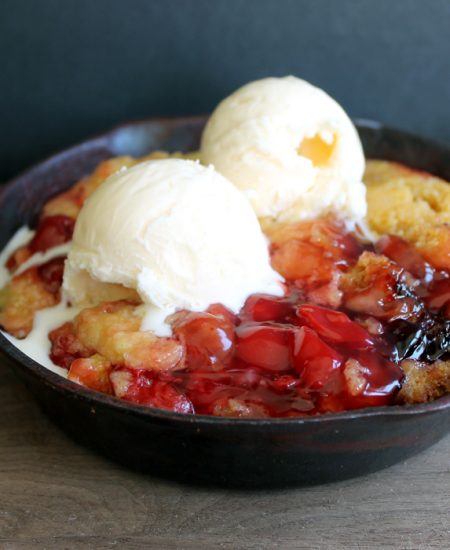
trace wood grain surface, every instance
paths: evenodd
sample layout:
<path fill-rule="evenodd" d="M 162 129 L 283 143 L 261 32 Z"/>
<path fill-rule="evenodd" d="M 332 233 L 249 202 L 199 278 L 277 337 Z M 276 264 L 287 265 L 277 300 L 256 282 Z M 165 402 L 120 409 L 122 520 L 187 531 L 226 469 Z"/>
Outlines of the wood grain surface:
<path fill-rule="evenodd" d="M 190 487 L 130 472 L 74 444 L 44 416 L 12 373 L 0 364 L 0 549 L 70 549 L 74 548 L 177 549 L 362 549 L 450 549 L 450 436 L 422 454 L 391 468 L 366 477 L 338 483 L 307 488 L 277 491 L 244 492 Z"/>

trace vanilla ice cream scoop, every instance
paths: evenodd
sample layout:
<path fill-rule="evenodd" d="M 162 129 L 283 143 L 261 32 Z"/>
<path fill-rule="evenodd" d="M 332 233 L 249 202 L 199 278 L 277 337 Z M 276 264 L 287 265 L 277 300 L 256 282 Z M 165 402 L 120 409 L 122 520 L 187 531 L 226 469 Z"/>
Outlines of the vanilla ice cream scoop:
<path fill-rule="evenodd" d="M 210 117 L 203 134 L 201 146 L 201 159 L 204 164 L 211 164 L 247 195 L 258 217 L 271 217 L 280 221 L 293 222 L 334 212 L 349 220 L 360 221 L 366 214 L 365 188 L 362 182 L 365 163 L 364 153 L 356 129 L 342 107 L 322 90 L 296 77 L 289 76 L 284 78 L 268 78 L 247 84 L 222 101 Z"/>
<path fill-rule="evenodd" d="M 281 276 L 270 267 L 268 246 L 249 202 L 230 182 L 211 167 L 207 168 L 193 161 L 169 159 L 145 162 L 115 174 L 106 180 L 85 203 L 76 222 L 72 246 L 66 263 L 63 287 L 67 298 L 74 304 L 92 304 L 103 300 L 140 297 L 147 309 L 143 328 L 165 335 L 164 318 L 177 309 L 204 310 L 211 304 L 221 303 L 236 313 L 250 294 L 260 292 L 282 295 Z"/>

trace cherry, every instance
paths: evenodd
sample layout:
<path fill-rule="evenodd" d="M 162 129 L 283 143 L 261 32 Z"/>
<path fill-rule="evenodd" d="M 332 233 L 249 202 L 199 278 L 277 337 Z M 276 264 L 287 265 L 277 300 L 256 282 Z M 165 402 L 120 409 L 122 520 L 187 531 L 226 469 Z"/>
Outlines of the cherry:
<path fill-rule="evenodd" d="M 323 249 L 315 245 L 308 242 L 294 240 L 290 240 L 278 247 L 274 248 L 272 255 L 272 264 L 275 270 L 282 274 L 289 281 L 306 280 L 310 283 L 321 284 L 328 282 L 331 278 L 334 267 L 334 263 L 331 258 L 325 256 Z"/>
<path fill-rule="evenodd" d="M 392 235 L 387 235 L 380 238 L 375 245 L 375 249 L 379 254 L 383 254 L 405 269 L 415 277 L 427 283 L 432 281 L 434 274 L 434 268 L 427 262 L 413 245 L 400 237 Z"/>
<path fill-rule="evenodd" d="M 345 270 L 348 264 L 356 259 L 362 250 L 355 237 L 347 232 L 344 225 L 331 218 L 307 222 L 303 222 L 294 226 L 287 226 L 275 233 L 272 248 L 272 265 L 289 281 L 302 281 L 308 285 L 321 286 L 333 279 L 335 270 Z"/>
<path fill-rule="evenodd" d="M 93 350 L 85 349 L 75 337 L 70 322 L 49 334 L 52 344 L 51 358 L 58 364 L 70 368 L 69 377 L 89 387 L 114 394 L 129 401 L 179 412 L 239 417 L 283 417 L 307 415 L 391 404 L 402 382 L 402 369 L 387 358 L 400 362 L 405 356 L 431 362 L 448 354 L 450 338 L 450 280 L 444 272 L 435 272 L 414 247 L 402 239 L 390 236 L 380 239 L 376 245 L 377 254 L 362 247 L 343 225 L 328 219 L 279 228 L 271 248 L 273 265 L 287 278 L 285 295 L 281 297 L 259 294 L 250 296 L 238 316 L 220 304 L 211 305 L 206 312 L 177 312 L 171 320 L 174 335 L 186 347 L 186 367 L 176 371 L 147 371 L 110 365 Z M 70 222 L 48 218 L 39 225 L 33 246 L 43 249 L 52 241 L 52 247 L 70 237 Z M 59 292 L 64 259 L 57 258 L 39 267 L 39 276 L 51 292 Z"/>
<path fill-rule="evenodd" d="M 195 368 L 204 365 L 214 365 L 221 366 L 227 363 L 231 360 L 234 342 L 234 327 L 231 321 L 227 317 L 213 315 L 210 313 L 187 313 L 175 322 L 174 333 L 186 345 L 186 357 L 187 365 L 191 368 Z"/>
<path fill-rule="evenodd" d="M 218 416 L 235 417 L 241 417 L 264 418 L 270 416 L 270 412 L 266 404 L 259 400 L 255 401 L 245 397 L 244 398 L 236 397 L 221 397 L 213 402 L 210 407 L 205 413 Z"/>
<path fill-rule="evenodd" d="M 301 321 L 311 328 L 315 330 L 317 334 L 331 344 L 344 344 L 348 345 L 353 349 L 359 349 L 364 350 L 374 346 L 374 341 L 365 329 L 350 319 L 345 313 L 309 304 L 302 304 L 297 309 L 297 315 Z"/>
<path fill-rule="evenodd" d="M 269 321 L 280 322 L 295 318 L 295 305 L 299 298 L 300 294 L 298 290 L 296 290 L 294 286 L 286 296 L 279 298 L 269 295 L 259 294 L 251 295 L 245 303 L 240 316 L 244 319 L 257 322 L 264 322 Z"/>
<path fill-rule="evenodd" d="M 310 241 L 321 246 L 327 251 L 336 259 L 356 259 L 362 251 L 362 247 L 358 242 L 354 235 L 348 232 L 344 224 L 337 220 L 331 217 L 315 221 L 311 223 L 310 237 Z"/>
<path fill-rule="evenodd" d="M 428 308 L 436 312 L 440 310 L 450 302 L 450 279 L 446 278 L 446 279 L 439 280 L 434 282 L 429 289 L 428 295 L 424 298 Z"/>
<path fill-rule="evenodd" d="M 71 217 L 61 215 L 43 217 L 39 223 L 35 234 L 28 246 L 30 250 L 33 254 L 37 252 L 44 252 L 49 249 L 67 242 L 71 240 L 74 228 L 75 222 Z"/>
<path fill-rule="evenodd" d="M 291 391 L 295 388 L 299 386 L 300 382 L 298 378 L 292 375 L 288 374 L 283 374 L 278 376 L 272 380 L 271 384 L 275 391 L 283 392 L 283 393 Z"/>
<path fill-rule="evenodd" d="M 216 303 L 208 307 L 207 312 L 216 317 L 221 318 L 230 322 L 234 325 L 238 323 L 239 319 L 237 315 L 236 315 L 231 311 L 220 303 Z"/>
<path fill-rule="evenodd" d="M 343 356 L 323 341 L 313 329 L 306 327 L 301 327 L 295 336 L 295 340 L 293 356 L 293 364 L 294 368 L 300 375 L 300 380 L 303 386 L 314 390 L 318 390 L 324 387 L 330 380 L 330 379 L 342 365 L 344 360 Z"/>
<path fill-rule="evenodd" d="M 68 379 L 78 383 L 94 390 L 109 394 L 113 394 L 113 391 L 109 376 L 111 369 L 111 364 L 99 356 L 94 355 L 94 356 L 87 358 L 80 358 L 75 360 L 71 365 L 68 375 Z"/>
<path fill-rule="evenodd" d="M 237 339 L 236 350 L 236 357 L 250 365 L 254 365 L 273 372 L 285 371 L 290 368 L 291 360 L 291 345 L 293 334 L 293 329 L 285 325 L 270 323 L 263 324 L 255 323 L 247 323 L 239 326 L 236 330 Z"/>
<path fill-rule="evenodd" d="M 387 405 L 391 404 L 393 399 L 400 388 L 401 382 L 404 376 L 403 372 L 399 366 L 385 359 L 378 354 L 371 351 L 361 351 L 355 354 L 355 359 L 360 366 L 359 372 L 362 382 L 359 395 L 354 396 L 352 408 Z"/>
<path fill-rule="evenodd" d="M 193 414 L 194 410 L 192 403 L 186 396 L 174 388 L 171 384 L 164 382 L 157 381 L 154 382 L 150 391 L 144 391 L 145 397 L 140 402 L 143 404 L 186 414 L 188 413 Z"/>
<path fill-rule="evenodd" d="M 58 257 L 52 259 L 45 263 L 40 265 L 37 270 L 39 276 L 44 283 L 46 289 L 53 294 L 57 294 L 62 286 L 64 267 L 65 257 Z"/>
<path fill-rule="evenodd" d="M 50 357 L 53 362 L 63 368 L 69 369 L 75 359 L 80 358 L 88 357 L 94 353 L 85 347 L 76 337 L 73 328 L 73 323 L 68 322 L 53 330 L 49 334 L 49 338 L 51 345 Z"/>
<path fill-rule="evenodd" d="M 251 366 L 244 363 L 240 363 L 239 361 L 235 361 L 232 368 L 227 370 L 227 372 L 231 377 L 233 385 L 247 389 L 257 389 L 266 374 L 258 367 Z"/>
<path fill-rule="evenodd" d="M 136 403 L 177 412 L 184 413 L 194 413 L 194 409 L 190 400 L 180 391 L 171 384 L 163 380 L 159 380 L 157 376 L 153 376 L 148 370 L 136 370 L 118 369 L 116 372 L 111 374 L 111 378 L 115 392 L 117 387 L 114 382 L 117 371 L 119 374 L 125 373 L 128 378 L 127 384 L 121 387 L 120 398 Z"/>

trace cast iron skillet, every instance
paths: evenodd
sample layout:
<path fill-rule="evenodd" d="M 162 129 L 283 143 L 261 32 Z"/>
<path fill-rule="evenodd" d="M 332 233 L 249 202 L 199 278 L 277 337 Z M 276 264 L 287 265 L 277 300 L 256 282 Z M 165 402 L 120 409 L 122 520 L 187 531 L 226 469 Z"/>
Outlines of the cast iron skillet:
<path fill-rule="evenodd" d="M 76 440 L 127 466 L 186 482 L 241 487 L 276 487 L 327 482 L 365 474 L 388 466 L 420 451 L 439 440 L 450 429 L 450 395 L 424 405 L 375 408 L 299 419 L 233 419 L 184 415 L 131 404 L 84 388 L 54 374 L 24 355 L 0 335 L 1 358 L 10 364 L 31 391 L 44 411 L 65 431 Z M 126 154 L 140 156 L 154 149 L 190 151 L 197 148 L 205 118 L 195 118 L 150 120 L 126 125 L 60 153 L 23 174 L 5 187 L 0 197 L 0 248 L 4 245 L 16 229 L 26 223 L 32 224 L 46 200 L 56 193 L 64 190 L 106 158 Z M 399 161 L 416 168 L 426 170 L 450 180 L 450 147 L 426 140 L 367 121 L 359 121 L 358 127 L 367 156 Z"/>

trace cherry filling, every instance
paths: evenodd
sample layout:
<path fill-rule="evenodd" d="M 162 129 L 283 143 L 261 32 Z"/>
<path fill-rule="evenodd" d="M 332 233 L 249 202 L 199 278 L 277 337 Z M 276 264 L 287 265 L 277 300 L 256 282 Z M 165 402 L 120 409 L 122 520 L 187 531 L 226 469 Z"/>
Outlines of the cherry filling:
<path fill-rule="evenodd" d="M 392 404 L 405 376 L 399 364 L 404 358 L 430 362 L 447 357 L 450 347 L 450 275 L 428 264 L 413 246 L 399 237 L 385 236 L 373 246 L 362 245 L 335 222 L 320 221 L 303 224 L 271 246 L 273 263 L 287 280 L 285 295 L 281 298 L 260 294 L 250 296 L 237 316 L 218 304 L 201 313 L 180 311 L 171 320 L 174 338 L 184 346 L 184 363 L 171 370 L 132 367 L 124 363 L 114 365 L 79 343 L 69 322 L 50 334 L 53 361 L 69 369 L 69 378 L 92 388 L 109 393 L 129 401 L 185 413 L 240 417 L 284 417 L 310 415 Z M 41 277 L 53 288 L 60 284 L 61 268 L 60 259 L 42 269 Z"/>
<path fill-rule="evenodd" d="M 42 218 L 39 223 L 34 236 L 28 246 L 30 250 L 33 254 L 37 252 L 44 252 L 51 248 L 65 243 L 71 240 L 74 228 L 75 222 L 72 218 L 64 215 L 55 215 Z"/>

